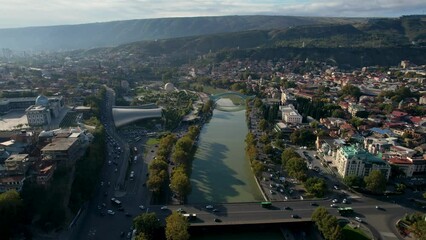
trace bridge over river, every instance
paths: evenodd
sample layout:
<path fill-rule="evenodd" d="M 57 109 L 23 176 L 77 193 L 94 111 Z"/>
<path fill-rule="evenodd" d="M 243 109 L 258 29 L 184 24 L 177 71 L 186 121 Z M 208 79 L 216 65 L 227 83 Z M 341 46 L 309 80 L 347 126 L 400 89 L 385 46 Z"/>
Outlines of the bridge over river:
<path fill-rule="evenodd" d="M 271 208 L 262 208 L 259 202 L 247 203 L 209 204 L 218 212 L 206 208 L 206 205 L 178 205 L 168 206 L 167 210 L 162 210 L 160 206 L 153 205 L 149 207 L 149 211 L 154 211 L 163 223 L 165 218 L 173 212 L 181 208 L 187 213 L 194 213 L 197 215 L 196 220 L 190 221 L 191 227 L 197 227 L 223 225 L 267 224 L 306 222 L 311 221 L 311 215 L 317 206 L 312 205 L 313 201 L 316 205 L 325 207 L 330 213 L 340 218 L 337 209 L 330 206 L 331 201 L 327 199 L 314 201 L 304 200 L 273 202 Z M 411 210 L 396 204 L 383 202 L 378 200 L 367 198 L 352 200 L 351 204 L 340 204 L 340 207 L 349 206 L 353 208 L 354 213 L 346 218 L 355 223 L 354 217 L 360 217 L 363 221 L 360 227 L 368 228 L 373 235 L 375 239 L 398 239 L 395 226 L 395 222 Z M 380 205 L 382 209 L 376 209 L 375 205 Z M 221 219 L 217 222 L 213 219 Z"/>

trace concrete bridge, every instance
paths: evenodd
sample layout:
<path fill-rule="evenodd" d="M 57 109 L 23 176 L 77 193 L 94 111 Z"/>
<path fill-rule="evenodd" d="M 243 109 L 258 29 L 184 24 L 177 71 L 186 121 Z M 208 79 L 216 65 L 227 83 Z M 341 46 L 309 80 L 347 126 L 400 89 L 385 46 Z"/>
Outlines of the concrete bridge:
<path fill-rule="evenodd" d="M 239 92 L 228 91 L 230 92 L 226 92 L 213 95 L 210 95 L 210 99 L 215 102 L 221 98 L 229 96 L 235 96 L 240 97 L 240 98 L 245 100 L 246 99 L 250 99 L 255 97 L 256 96 L 252 95 L 251 96 L 243 94 Z"/>

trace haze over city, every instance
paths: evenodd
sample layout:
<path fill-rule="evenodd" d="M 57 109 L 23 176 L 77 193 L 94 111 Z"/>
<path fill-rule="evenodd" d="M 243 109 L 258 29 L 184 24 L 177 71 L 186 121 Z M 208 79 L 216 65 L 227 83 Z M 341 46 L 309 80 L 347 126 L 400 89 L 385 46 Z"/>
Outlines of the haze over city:
<path fill-rule="evenodd" d="M 364 0 L 354 1 L 332 0 L 267 0 L 263 1 L 255 0 L 244 1 L 240 0 L 179 1 L 163 0 L 156 1 L 144 0 L 126 0 L 122 1 L 116 0 L 95 0 L 91 1 L 79 0 L 48 0 L 41 2 L 26 0 L 10 1 L 0 0 L 0 28 L 11 28 L 35 26 L 44 26 L 112 21 L 119 20 L 176 17 L 213 16 L 238 15 L 276 15 L 309 16 L 348 17 L 398 17 L 402 15 L 425 14 L 426 2 L 419 0 L 400 1 L 396 0 L 386 0 L 372 1 Z"/>

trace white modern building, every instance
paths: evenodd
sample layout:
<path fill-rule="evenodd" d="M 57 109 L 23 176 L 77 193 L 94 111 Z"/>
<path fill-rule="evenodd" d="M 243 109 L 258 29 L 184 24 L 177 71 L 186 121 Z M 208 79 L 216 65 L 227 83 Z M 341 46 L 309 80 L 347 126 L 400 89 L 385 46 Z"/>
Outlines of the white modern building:
<path fill-rule="evenodd" d="M 51 122 L 51 115 L 50 111 L 47 107 L 43 106 L 34 106 L 34 105 L 27 108 L 26 113 L 28 121 L 28 125 L 32 127 L 36 126 L 40 126 L 49 125 Z"/>
<path fill-rule="evenodd" d="M 294 107 L 292 104 L 291 104 L 284 106 L 280 107 L 282 112 L 282 120 L 287 123 L 302 123 L 302 117 Z"/>
<path fill-rule="evenodd" d="M 34 105 L 29 106 L 26 110 L 27 119 L 29 127 L 35 127 L 46 126 L 50 124 L 52 120 L 52 116 L 54 118 L 58 117 L 60 112 L 64 105 L 63 101 L 63 97 L 56 97 L 48 98 L 40 94 L 35 100 Z"/>

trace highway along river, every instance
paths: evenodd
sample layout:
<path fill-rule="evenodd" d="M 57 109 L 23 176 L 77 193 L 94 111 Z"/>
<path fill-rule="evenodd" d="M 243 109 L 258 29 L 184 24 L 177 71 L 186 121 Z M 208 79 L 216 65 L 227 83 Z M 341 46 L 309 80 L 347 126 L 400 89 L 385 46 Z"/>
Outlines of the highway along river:
<path fill-rule="evenodd" d="M 191 176 L 192 192 L 189 196 L 188 203 L 226 203 L 245 202 L 262 201 L 262 196 L 253 176 L 248 160 L 245 154 L 245 138 L 248 130 L 245 118 L 245 110 L 240 106 L 233 106 L 232 102 L 228 99 L 220 99 L 217 103 L 217 107 L 214 111 L 211 120 L 203 126 L 199 137 L 198 146 L 192 165 L 192 172 Z"/>

